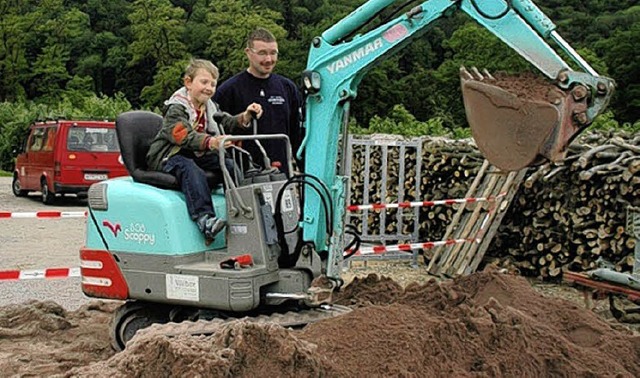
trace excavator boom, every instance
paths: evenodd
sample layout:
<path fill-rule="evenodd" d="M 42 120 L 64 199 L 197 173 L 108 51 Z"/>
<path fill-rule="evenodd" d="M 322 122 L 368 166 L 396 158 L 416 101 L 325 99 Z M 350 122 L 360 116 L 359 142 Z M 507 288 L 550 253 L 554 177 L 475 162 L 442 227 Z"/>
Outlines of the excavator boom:
<path fill-rule="evenodd" d="M 518 170 L 546 159 L 556 161 L 563 159 L 568 144 L 606 108 L 615 86 L 613 80 L 598 75 L 555 31 L 555 26 L 531 0 L 427 0 L 398 17 L 360 35 L 358 31 L 378 14 L 393 4 L 395 0 L 370 0 L 312 41 L 307 68 L 303 74 L 303 83 L 306 93 L 306 135 L 298 155 L 305 153 L 306 173 L 317 177 L 330 192 L 335 211 L 327 224 L 320 196 L 308 187 L 305 193 L 303 240 L 313 244 L 318 251 L 328 251 L 327 277 L 339 278 L 342 249 L 344 190 L 347 181 L 345 172 L 337 172 L 338 145 L 344 147 L 350 102 L 356 97 L 357 87 L 365 74 L 372 66 L 422 35 L 434 21 L 458 10 L 463 11 L 521 55 L 542 73 L 543 77 L 525 77 L 520 81 L 492 75 L 473 68 L 461 70 L 462 91 L 468 121 L 479 149 L 492 164 L 506 171 Z M 579 70 L 574 71 L 546 41 L 552 42 L 570 58 Z M 538 96 L 532 97 L 531 85 L 536 85 Z"/>

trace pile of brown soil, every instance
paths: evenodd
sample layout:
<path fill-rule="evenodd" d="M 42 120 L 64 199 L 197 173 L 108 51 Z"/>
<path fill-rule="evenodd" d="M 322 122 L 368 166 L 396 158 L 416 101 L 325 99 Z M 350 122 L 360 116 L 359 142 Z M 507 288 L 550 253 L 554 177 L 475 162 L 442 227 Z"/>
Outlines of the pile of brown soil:
<path fill-rule="evenodd" d="M 161 336 L 133 341 L 125 351 L 107 360 L 72 370 L 68 376 L 237 376 L 241 377 L 268 376 L 488 376 L 640 376 L 640 337 L 614 328 L 591 312 L 565 300 L 545 297 L 535 292 L 524 278 L 492 272 L 484 272 L 442 283 L 432 281 L 424 285 L 410 285 L 404 291 L 392 281 L 372 275 L 364 279 L 356 280 L 341 293 L 340 301 L 354 305 L 355 309 L 349 314 L 310 325 L 302 330 L 290 330 L 272 325 L 259 325 L 238 321 L 226 325 L 220 333 L 206 337 L 180 337 L 171 339 Z"/>
<path fill-rule="evenodd" d="M 121 304 L 116 302 L 108 303 L 97 301 L 84 306 L 73 312 L 68 312 L 56 303 L 49 301 L 43 302 L 32 301 L 17 305 L 12 305 L 0 308 L 0 376 L 59 376 L 76 367 L 107 359 L 115 354 L 111 347 L 109 337 L 109 323 L 115 310 Z"/>
<path fill-rule="evenodd" d="M 502 88 L 521 99 L 526 100 L 540 101 L 553 103 L 559 98 L 564 97 L 563 92 L 555 85 L 549 81 L 545 77 L 528 72 L 521 73 L 517 75 L 510 75 L 503 72 L 498 72 L 493 75 L 496 81 L 490 80 L 487 82 Z"/>
<path fill-rule="evenodd" d="M 323 324 L 312 325 L 303 331 L 301 337 L 316 342 L 319 352 L 333 363 L 340 376 L 404 376 L 408 375 L 431 376 L 639 376 L 640 367 L 637 363 L 640 356 L 640 337 L 615 329 L 591 312 L 564 300 L 545 297 L 535 292 L 523 278 L 495 273 L 480 273 L 443 283 L 432 282 L 422 286 L 410 286 L 394 303 L 356 309 L 352 313 Z"/>
<path fill-rule="evenodd" d="M 534 291 L 526 280 L 520 277 L 490 272 L 483 272 L 441 283 L 434 280 L 423 285 L 413 284 L 404 289 L 391 279 L 374 275 L 355 280 L 338 295 L 339 302 L 353 307 L 354 311 L 340 317 L 310 325 L 301 330 L 291 330 L 270 324 L 260 325 L 242 321 L 230 322 L 217 334 L 206 337 L 155 337 L 134 339 L 123 353 L 114 354 L 109 343 L 108 324 L 118 303 L 96 302 L 69 313 L 53 302 L 33 302 L 0 308 L 0 371 L 5 375 L 108 377 L 135 376 L 146 377 L 169 376 L 326 376 L 335 377 L 358 376 L 408 376 L 640 376 L 640 337 L 624 329 L 615 328 L 592 312 L 566 300 L 546 297 Z"/>

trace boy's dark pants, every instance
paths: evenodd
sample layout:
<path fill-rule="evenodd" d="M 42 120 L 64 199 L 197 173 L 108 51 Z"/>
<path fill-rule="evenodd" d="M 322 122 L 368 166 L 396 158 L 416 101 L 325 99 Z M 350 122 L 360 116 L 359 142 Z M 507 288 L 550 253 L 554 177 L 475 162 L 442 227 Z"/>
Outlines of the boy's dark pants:
<path fill-rule="evenodd" d="M 220 174 L 221 168 L 218 153 L 209 153 L 199 157 L 194 155 L 188 156 L 177 154 L 169 158 L 163 167 L 163 171 L 171 174 L 175 176 L 185 196 L 188 212 L 192 219 L 196 220 L 202 216 L 207 214 L 215 216 L 211 195 L 211 189 L 208 184 L 205 171 L 213 171 Z M 226 158 L 224 162 L 232 177 L 234 177 L 234 167 L 232 159 Z"/>

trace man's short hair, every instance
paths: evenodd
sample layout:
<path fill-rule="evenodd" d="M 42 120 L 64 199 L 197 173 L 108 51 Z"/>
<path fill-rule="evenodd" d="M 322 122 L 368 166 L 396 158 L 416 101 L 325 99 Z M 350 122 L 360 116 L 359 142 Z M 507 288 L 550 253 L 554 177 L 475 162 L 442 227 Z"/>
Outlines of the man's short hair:
<path fill-rule="evenodd" d="M 268 30 L 262 27 L 258 27 L 251 32 L 248 37 L 247 42 L 247 47 L 252 49 L 254 41 L 272 42 L 276 42 L 275 36 Z"/>

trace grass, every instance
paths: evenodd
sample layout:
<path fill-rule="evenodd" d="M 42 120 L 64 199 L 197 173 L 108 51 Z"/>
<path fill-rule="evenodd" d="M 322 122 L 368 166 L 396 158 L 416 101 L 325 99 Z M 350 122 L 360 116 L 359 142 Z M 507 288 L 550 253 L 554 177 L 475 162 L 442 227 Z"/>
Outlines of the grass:
<path fill-rule="evenodd" d="M 0 177 L 11 177 L 12 175 L 12 173 L 11 172 L 7 172 L 2 170 L 0 170 Z"/>

